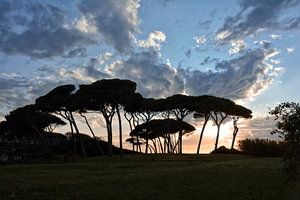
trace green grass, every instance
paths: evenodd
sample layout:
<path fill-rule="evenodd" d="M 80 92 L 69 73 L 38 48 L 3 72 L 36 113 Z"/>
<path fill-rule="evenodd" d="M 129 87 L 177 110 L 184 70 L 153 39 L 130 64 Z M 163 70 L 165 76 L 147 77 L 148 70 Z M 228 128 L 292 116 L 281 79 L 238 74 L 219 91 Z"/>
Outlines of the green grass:
<path fill-rule="evenodd" d="M 132 155 L 121 158 L 115 157 L 110 159 L 106 158 L 80 159 L 65 163 L 61 161 L 56 161 L 56 163 L 23 165 L 14 165 L 0 166 L 0 199 L 20 199 L 24 200 L 29 199 L 102 199 L 152 199 L 156 200 L 163 199 L 205 199 L 256 200 L 260 199 L 264 200 L 289 199 L 290 192 L 285 187 L 286 176 L 281 170 L 282 166 L 280 158 L 256 158 L 244 156 L 230 155 L 202 155 L 198 156 L 192 155 L 173 155 L 162 156 Z"/>

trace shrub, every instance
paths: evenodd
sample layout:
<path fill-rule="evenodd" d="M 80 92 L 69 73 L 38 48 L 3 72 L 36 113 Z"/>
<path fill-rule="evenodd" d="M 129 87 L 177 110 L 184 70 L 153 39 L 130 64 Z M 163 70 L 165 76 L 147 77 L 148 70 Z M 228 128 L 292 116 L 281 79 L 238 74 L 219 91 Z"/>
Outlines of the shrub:
<path fill-rule="evenodd" d="M 239 148 L 243 153 L 251 155 L 262 156 L 272 156 L 276 157 L 279 156 L 283 156 L 287 147 L 287 143 L 283 141 L 276 141 L 265 139 L 260 139 L 257 138 L 253 139 L 248 139 L 240 140 L 239 143 Z"/>
<path fill-rule="evenodd" d="M 234 149 L 229 149 L 224 146 L 222 146 L 211 152 L 213 154 L 242 154 L 242 152 L 238 150 Z"/>

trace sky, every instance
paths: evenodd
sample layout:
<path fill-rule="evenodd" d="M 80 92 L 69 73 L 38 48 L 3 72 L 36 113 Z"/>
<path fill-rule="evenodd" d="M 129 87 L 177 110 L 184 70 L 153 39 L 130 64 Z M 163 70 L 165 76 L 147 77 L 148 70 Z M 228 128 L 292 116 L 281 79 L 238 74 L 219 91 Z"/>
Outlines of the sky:
<path fill-rule="evenodd" d="M 73 0 L 27 0 L 0 0 L 0 121 L 11 110 L 34 102 L 37 97 L 43 95 L 56 86 L 63 84 L 86 84 L 104 78 L 114 78 L 129 79 L 138 83 L 137 91 L 146 97 L 160 98 L 179 93 L 191 95 L 213 95 L 230 99 L 253 110 L 253 119 L 239 121 L 240 131 L 237 139 L 250 137 L 278 139 L 269 133 L 275 123 L 268 115 L 269 109 L 284 101 L 292 101 L 299 102 L 300 96 L 298 89 L 300 82 L 299 52 L 300 46 L 299 32 L 300 28 L 300 0 L 226 0 L 222 1 L 212 0 L 188 0 Z M 205 137 L 203 152 L 207 152 L 213 148 L 216 127 L 210 124 Z M 232 136 L 232 124 L 229 120 L 221 129 L 221 144 L 229 146 Z M 184 152 L 191 152 L 195 150 L 199 135 L 196 133 L 184 138 Z M 106 138 L 100 116 L 90 116 L 94 128 L 98 130 L 99 136 Z M 190 118 L 189 121 L 197 127 L 201 127 L 201 121 Z M 82 126 L 83 131 L 88 130 Z"/>

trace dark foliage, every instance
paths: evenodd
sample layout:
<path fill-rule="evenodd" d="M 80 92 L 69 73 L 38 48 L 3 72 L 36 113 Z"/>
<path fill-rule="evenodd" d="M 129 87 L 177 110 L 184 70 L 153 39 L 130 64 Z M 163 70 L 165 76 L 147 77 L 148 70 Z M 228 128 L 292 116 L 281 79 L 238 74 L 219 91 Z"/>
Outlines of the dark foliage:
<path fill-rule="evenodd" d="M 264 156 L 272 156 L 276 157 L 283 156 L 287 147 L 287 143 L 283 141 L 276 141 L 265 139 L 261 139 L 255 138 L 257 139 L 248 139 L 240 140 L 239 143 L 239 149 L 244 153 L 249 155 Z"/>
<path fill-rule="evenodd" d="M 235 149 L 229 149 L 224 146 L 222 146 L 217 149 L 212 151 L 211 154 L 242 154 L 244 153 L 240 151 Z"/>

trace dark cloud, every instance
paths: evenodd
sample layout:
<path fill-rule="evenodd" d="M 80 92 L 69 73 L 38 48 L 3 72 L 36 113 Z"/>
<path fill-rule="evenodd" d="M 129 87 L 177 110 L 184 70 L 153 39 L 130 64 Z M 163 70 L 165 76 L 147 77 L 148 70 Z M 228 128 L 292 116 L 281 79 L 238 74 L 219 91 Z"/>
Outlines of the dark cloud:
<path fill-rule="evenodd" d="M 188 57 L 186 58 L 190 58 L 192 54 L 191 49 L 188 49 L 185 53 L 185 55 Z"/>
<path fill-rule="evenodd" d="M 96 58 L 90 58 L 90 59 L 86 66 L 85 65 L 85 69 L 86 75 L 93 78 L 98 79 L 110 78 L 110 75 L 104 72 L 99 69 L 98 68 L 101 62 L 102 61 Z"/>
<path fill-rule="evenodd" d="M 62 56 L 66 54 L 72 57 L 75 53 L 73 49 L 77 49 L 78 54 L 78 47 L 95 43 L 95 42 L 78 30 L 69 26 L 69 28 L 65 22 L 65 13 L 58 7 L 48 4 L 43 4 L 33 1 L 23 1 L 14 0 L 10 1 L 5 1 L 0 3 L 0 50 L 8 55 L 21 54 L 29 56 L 33 58 L 49 58 L 55 56 Z"/>
<path fill-rule="evenodd" d="M 220 59 L 216 58 L 213 58 L 209 56 L 205 57 L 205 59 L 199 64 L 202 65 L 214 64 L 218 62 L 219 62 Z"/>
<path fill-rule="evenodd" d="M 232 99 L 244 99 L 255 95 L 271 83 L 274 76 L 277 72 L 275 68 L 268 63 L 267 59 L 276 53 L 275 50 L 266 51 L 259 49 L 250 50 L 239 57 L 231 60 L 219 62 L 216 66 L 216 71 L 203 72 L 198 70 L 190 71 L 186 71 L 184 75 L 186 80 L 185 90 L 188 94 L 195 95 L 203 95 L 205 94 L 219 96 Z"/>
<path fill-rule="evenodd" d="M 136 82 L 138 91 L 142 94 L 147 97 L 164 97 L 178 93 L 182 93 L 184 89 L 184 82 L 178 74 L 175 68 L 167 64 L 160 63 L 158 53 L 154 51 L 148 51 L 146 52 L 136 53 L 132 55 L 132 57 L 127 60 L 120 63 L 111 68 L 111 72 L 112 76 L 125 79 L 129 79 Z"/>
<path fill-rule="evenodd" d="M 256 41 L 253 43 L 265 49 L 270 49 L 271 45 L 272 47 L 272 42 L 267 40 L 264 40 L 260 41 Z"/>
<path fill-rule="evenodd" d="M 299 0 L 263 0 L 265 1 L 257 0 L 240 0 L 239 2 L 240 10 L 235 16 L 227 17 L 223 25 L 217 32 L 217 38 L 220 43 L 227 43 L 238 39 L 242 39 L 247 36 L 254 35 L 262 31 L 269 30 L 285 30 L 299 28 L 299 17 L 286 18 L 282 19 L 283 18 L 282 14 L 288 9 L 293 7 L 299 4 L 300 2 Z"/>
<path fill-rule="evenodd" d="M 132 52 L 132 40 L 134 39 L 134 35 L 140 30 L 138 30 L 139 20 L 138 16 L 139 0 L 124 0 L 120 1 L 108 0 L 81 0 L 78 6 L 79 9 L 83 15 L 92 25 L 96 27 L 98 33 L 100 33 L 106 43 L 113 46 L 118 52 L 125 54 Z"/>

